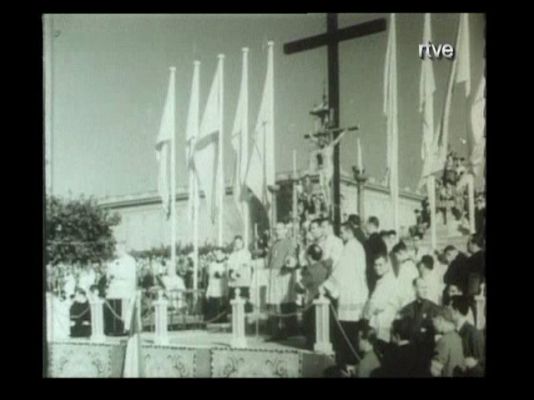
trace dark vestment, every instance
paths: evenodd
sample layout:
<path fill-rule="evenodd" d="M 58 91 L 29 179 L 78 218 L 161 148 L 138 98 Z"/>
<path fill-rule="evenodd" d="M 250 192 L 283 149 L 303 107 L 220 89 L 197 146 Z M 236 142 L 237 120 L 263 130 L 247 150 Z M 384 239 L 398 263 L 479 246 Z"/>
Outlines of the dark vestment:
<path fill-rule="evenodd" d="M 471 256 L 467 261 L 467 287 L 464 293 L 468 296 L 474 296 L 480 293 L 480 284 L 485 281 L 485 251 L 479 251 Z"/>
<path fill-rule="evenodd" d="M 375 375 L 373 376 L 380 377 L 405 378 L 420 377 L 418 354 L 417 348 L 415 344 L 411 343 L 399 346 L 395 344 L 390 343 L 385 349 L 382 361 L 382 367 L 377 370 Z"/>
<path fill-rule="evenodd" d="M 74 325 L 70 327 L 70 337 L 89 337 L 91 334 L 91 319 L 90 306 L 88 301 L 82 303 L 74 301 L 70 308 L 70 318 L 71 322 L 74 322 Z"/>
<path fill-rule="evenodd" d="M 439 310 L 439 306 L 427 299 L 421 300 L 416 300 L 404 307 L 400 312 L 400 317 L 409 321 L 410 327 L 410 342 L 417 346 L 417 357 L 418 361 L 417 372 L 418 376 L 430 376 L 430 362 L 433 354 L 433 350 L 435 345 L 434 340 L 435 333 L 432 320 Z"/>
<path fill-rule="evenodd" d="M 450 264 L 444 276 L 444 282 L 447 286 L 452 285 L 456 285 L 464 293 L 466 293 L 468 282 L 468 271 L 466 266 L 468 258 L 465 254 L 459 252 L 457 256 Z"/>
<path fill-rule="evenodd" d="M 366 259 L 367 263 L 366 268 L 366 276 L 369 292 L 372 293 L 376 284 L 376 277 L 373 266 L 373 258 L 374 254 L 381 252 L 387 252 L 387 247 L 386 245 L 378 233 L 372 233 L 365 243 L 364 248 L 366 255 Z"/>

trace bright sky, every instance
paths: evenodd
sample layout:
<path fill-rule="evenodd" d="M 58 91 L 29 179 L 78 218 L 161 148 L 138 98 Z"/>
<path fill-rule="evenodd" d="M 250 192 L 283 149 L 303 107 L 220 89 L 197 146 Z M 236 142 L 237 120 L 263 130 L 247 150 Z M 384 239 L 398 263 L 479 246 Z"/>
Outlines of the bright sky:
<path fill-rule="evenodd" d="M 308 112 L 321 98 L 326 77 L 326 50 L 322 48 L 288 56 L 283 54 L 283 43 L 326 31 L 325 14 L 214 15 L 53 15 L 55 35 L 53 42 L 53 159 L 53 190 L 55 194 L 92 195 L 98 197 L 131 194 L 157 190 L 157 166 L 154 147 L 163 108 L 171 65 L 176 66 L 177 122 L 177 186 L 186 186 L 185 156 L 185 127 L 194 60 L 200 59 L 201 113 L 204 108 L 219 53 L 225 54 L 224 81 L 225 176 L 230 181 L 234 157 L 229 138 L 235 112 L 241 74 L 241 47 L 249 46 L 249 122 L 251 131 L 255 123 L 266 69 L 266 40 L 275 41 L 274 65 L 275 87 L 275 156 L 278 171 L 289 171 L 292 164 L 292 150 L 297 149 L 298 168 L 306 168 L 309 145 L 302 136 L 313 128 L 313 121 Z M 342 168 L 348 172 L 356 163 L 356 133 L 362 139 L 364 164 L 369 174 L 379 181 L 384 177 L 386 160 L 386 120 L 383 114 L 383 77 L 387 31 L 340 43 L 341 126 L 360 125 L 359 131 L 344 138 L 341 147 Z M 421 172 L 420 150 L 422 133 L 421 116 L 418 111 L 420 63 L 417 46 L 422 40 L 423 14 L 397 14 L 399 117 L 399 176 L 401 188 L 416 186 Z M 463 90 L 456 90 L 453 100 L 450 130 L 452 148 L 466 156 L 466 145 L 460 140 L 466 137 L 470 102 L 465 100 Z M 480 14 L 470 14 L 472 97 L 483 72 L 484 17 Z M 433 43 L 454 43 L 459 14 L 432 14 Z M 437 89 L 435 99 L 435 120 L 441 116 L 451 62 L 445 59 L 434 63 Z M 340 14 L 339 27 L 345 26 L 382 16 L 378 14 Z"/>

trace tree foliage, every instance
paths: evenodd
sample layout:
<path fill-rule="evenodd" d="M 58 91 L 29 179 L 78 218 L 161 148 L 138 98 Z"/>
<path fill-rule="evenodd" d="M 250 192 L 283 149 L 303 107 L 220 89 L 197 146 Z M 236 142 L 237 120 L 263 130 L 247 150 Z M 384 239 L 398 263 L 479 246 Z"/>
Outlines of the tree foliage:
<path fill-rule="evenodd" d="M 102 263 L 113 257 L 116 242 L 114 237 L 112 228 L 120 222 L 120 215 L 98 207 L 95 199 L 82 197 L 72 200 L 67 200 L 59 197 L 51 196 L 46 198 L 45 235 L 45 264 L 56 265 L 62 263 L 71 265 L 76 264 Z"/>

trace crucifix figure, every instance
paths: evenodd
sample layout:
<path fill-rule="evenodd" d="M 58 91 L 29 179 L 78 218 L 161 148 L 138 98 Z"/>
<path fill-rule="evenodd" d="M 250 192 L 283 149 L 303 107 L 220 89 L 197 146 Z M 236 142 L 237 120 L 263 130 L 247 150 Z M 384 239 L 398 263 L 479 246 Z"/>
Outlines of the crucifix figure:
<path fill-rule="evenodd" d="M 331 111 L 330 128 L 334 129 L 339 127 L 339 60 L 338 43 L 342 41 L 365 36 L 375 33 L 381 32 L 386 30 L 386 19 L 382 18 L 343 28 L 338 29 L 338 21 L 336 13 L 329 13 L 327 16 L 327 32 L 322 34 L 317 35 L 284 44 L 284 53 L 288 55 L 325 46 L 327 46 L 328 58 L 328 101 Z M 340 164 L 339 147 L 336 141 L 337 137 L 341 134 L 341 130 L 334 130 L 333 135 L 333 140 L 336 144 L 333 149 L 333 201 L 334 226 L 337 234 L 339 234 L 341 219 L 341 209 L 340 204 L 341 200 L 340 189 Z"/>

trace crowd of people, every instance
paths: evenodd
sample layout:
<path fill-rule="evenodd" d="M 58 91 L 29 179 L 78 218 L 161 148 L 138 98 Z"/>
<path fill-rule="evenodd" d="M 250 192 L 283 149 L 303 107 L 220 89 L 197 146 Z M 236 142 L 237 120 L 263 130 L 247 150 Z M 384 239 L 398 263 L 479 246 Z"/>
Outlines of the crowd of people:
<path fill-rule="evenodd" d="M 452 151 L 447 156 L 442 175 L 435 180 L 436 186 L 436 213 L 441 216 L 446 225 L 447 219 L 452 217 L 456 220 L 465 224 L 468 218 L 469 212 L 468 194 L 465 184 L 465 178 L 467 174 L 466 160 L 458 156 Z M 421 203 L 421 209 L 415 210 L 416 224 L 410 228 L 410 233 L 414 236 L 423 237 L 425 233 L 429 228 L 431 223 L 429 200 L 427 196 Z M 475 231 L 480 232 L 485 232 L 485 196 L 484 192 L 480 191 L 475 193 Z"/>
<path fill-rule="evenodd" d="M 330 332 L 336 358 L 336 367 L 325 372 L 339 376 L 480 376 L 484 370 L 484 331 L 474 327 L 480 311 L 475 300 L 485 289 L 485 272 L 484 237 L 481 233 L 469 236 L 466 255 L 452 245 L 438 253 L 419 248 L 417 241 L 399 237 L 394 230 L 381 230 L 378 218 L 370 217 L 364 222 L 356 215 L 351 215 L 341 226 L 339 237 L 335 233 L 330 218 L 316 218 L 300 225 L 300 230 L 295 230 L 292 224 L 276 223 L 272 236 L 261 236 L 251 251 L 246 247 L 242 237 L 236 235 L 231 247 L 216 247 L 199 261 L 198 287 L 201 291 L 203 320 L 211 322 L 225 322 L 231 311 L 229 303 L 239 289 L 240 296 L 246 299 L 246 313 L 252 312 L 251 290 L 254 274 L 261 270 L 266 271 L 267 340 L 278 341 L 291 336 L 303 335 L 311 351 L 315 342 L 315 313 L 313 301 L 324 295 L 330 300 Z M 63 269 L 63 282 L 59 296 L 70 301 L 70 335 L 76 337 L 90 335 L 90 311 L 87 294 L 104 297 L 109 305 L 105 311 L 105 335 L 122 335 L 128 328 L 128 310 L 132 295 L 138 288 L 152 293 L 163 290 L 169 298 L 169 307 L 177 309 L 184 306 L 184 299 L 169 297 L 168 293 L 186 291 L 192 288 L 193 263 L 191 256 L 181 256 L 175 267 L 165 258 L 134 260 L 122 247 L 116 259 L 106 266 L 97 265 Z"/>

